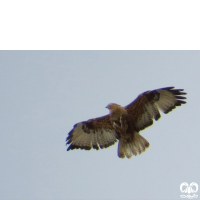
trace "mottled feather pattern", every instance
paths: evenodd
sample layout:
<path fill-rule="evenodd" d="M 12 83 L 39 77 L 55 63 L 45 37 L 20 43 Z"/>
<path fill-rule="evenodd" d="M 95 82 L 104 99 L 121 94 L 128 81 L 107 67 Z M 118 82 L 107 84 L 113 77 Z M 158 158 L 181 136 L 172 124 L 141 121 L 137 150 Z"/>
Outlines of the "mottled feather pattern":
<path fill-rule="evenodd" d="M 67 150 L 74 149 L 82 149 L 89 150 L 92 148 L 96 149 L 98 150 L 100 146 L 101 149 L 106 148 L 111 145 L 115 143 L 117 141 L 116 137 L 116 133 L 114 130 L 108 129 L 96 129 L 82 128 L 86 126 L 87 125 L 83 122 L 78 124 L 74 126 L 74 128 L 69 134 L 69 135 L 66 140 L 67 144 L 71 144 L 70 145 Z"/>
<path fill-rule="evenodd" d="M 175 87 L 168 87 L 166 88 L 162 88 L 155 90 L 145 92 L 138 96 L 138 98 L 126 107 L 127 110 L 132 119 L 135 124 L 136 131 L 140 131 L 153 124 L 153 119 L 157 120 L 161 117 L 160 113 L 158 109 L 159 109 L 166 114 L 173 110 L 176 106 L 179 106 L 186 103 L 186 102 L 181 99 L 186 99 L 186 97 L 180 95 L 186 95 L 186 93 L 181 91 L 183 91 L 183 89 L 172 89 Z"/>

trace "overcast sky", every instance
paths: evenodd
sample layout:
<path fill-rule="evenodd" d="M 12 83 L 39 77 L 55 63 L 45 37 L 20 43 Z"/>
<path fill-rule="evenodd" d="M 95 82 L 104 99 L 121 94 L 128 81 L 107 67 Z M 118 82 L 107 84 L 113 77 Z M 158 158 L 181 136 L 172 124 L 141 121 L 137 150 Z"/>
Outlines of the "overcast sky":
<path fill-rule="evenodd" d="M 194 182 L 200 185 L 200 135 L 199 131 L 200 111 L 199 101 L 200 97 L 200 51 L 0 51 L 0 90 L 1 94 L 0 103 L 0 124 L 1 128 L 0 141 L 0 199 L 52 200 L 56 199 L 83 200 L 104 199 L 108 200 L 141 199 L 181 199 L 180 185 L 183 181 L 189 183 Z M 66 151 L 65 139 L 75 123 L 92 118 L 108 114 L 108 110 L 104 107 L 110 102 L 114 102 L 124 106 L 131 102 L 142 92 L 168 86 L 185 89 L 188 94 L 187 104 L 177 108 L 166 115 L 162 113 L 161 119 L 152 126 L 142 131 L 141 134 L 150 142 L 150 146 L 146 152 L 130 159 L 120 159 L 117 155 L 117 144 L 99 151 L 94 150 L 88 151 L 80 150 Z"/>

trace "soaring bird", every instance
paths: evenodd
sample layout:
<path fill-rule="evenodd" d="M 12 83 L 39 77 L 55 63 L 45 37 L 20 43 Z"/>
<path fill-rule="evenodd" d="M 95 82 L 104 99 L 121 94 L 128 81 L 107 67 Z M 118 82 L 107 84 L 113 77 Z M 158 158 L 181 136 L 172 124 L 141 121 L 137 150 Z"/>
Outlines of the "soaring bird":
<path fill-rule="evenodd" d="M 153 120 L 158 120 L 161 116 L 159 110 L 160 110 L 166 114 L 173 110 L 177 106 L 187 103 L 182 99 L 186 99 L 186 97 L 181 95 L 187 95 L 182 89 L 174 89 L 174 87 L 166 87 L 158 89 L 147 91 L 141 94 L 132 102 L 128 105 L 124 107 L 115 103 L 111 103 L 106 106 L 109 110 L 109 114 L 101 117 L 95 118 L 80 122 L 74 125 L 73 129 L 69 133 L 66 139 L 66 145 L 68 145 L 67 151 L 75 149 L 82 149 L 89 150 L 93 148 L 97 150 L 109 147 L 118 141 L 118 155 L 121 159 L 125 157 L 129 158 L 133 155 L 141 154 L 145 149 L 149 147 L 149 142 L 145 138 L 140 135 L 140 131 L 153 124 Z"/>

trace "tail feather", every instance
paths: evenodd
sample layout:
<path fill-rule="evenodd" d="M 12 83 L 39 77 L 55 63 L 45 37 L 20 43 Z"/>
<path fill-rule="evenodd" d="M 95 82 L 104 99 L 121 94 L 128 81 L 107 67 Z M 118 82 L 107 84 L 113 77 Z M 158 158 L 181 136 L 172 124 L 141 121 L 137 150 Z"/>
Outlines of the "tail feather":
<path fill-rule="evenodd" d="M 132 139 L 132 141 L 128 142 L 125 141 L 121 139 L 118 144 L 118 156 L 121 158 L 128 157 L 126 158 L 131 158 L 133 154 L 134 155 L 141 154 L 143 152 L 149 147 L 149 142 L 143 137 L 137 133 L 135 133 Z"/>

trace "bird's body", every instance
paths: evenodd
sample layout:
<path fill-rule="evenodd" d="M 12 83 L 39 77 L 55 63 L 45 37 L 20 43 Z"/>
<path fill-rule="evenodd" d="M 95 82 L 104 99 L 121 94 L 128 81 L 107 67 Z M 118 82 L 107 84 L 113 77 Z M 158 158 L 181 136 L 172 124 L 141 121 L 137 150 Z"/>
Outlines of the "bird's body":
<path fill-rule="evenodd" d="M 118 156 L 123 159 L 126 155 L 129 159 L 132 155 L 132 154 L 137 155 L 137 153 L 142 153 L 149 145 L 148 141 L 138 134 L 134 127 L 134 124 L 130 118 L 130 117 L 126 109 L 126 108 L 114 103 L 110 103 L 107 107 L 110 111 L 110 121 L 117 135 L 117 139 L 119 140 L 118 147 Z"/>
<path fill-rule="evenodd" d="M 119 140 L 118 147 L 118 155 L 121 159 L 125 157 L 129 158 L 133 155 L 141 154 L 149 146 L 149 142 L 139 134 L 139 131 L 153 124 L 153 119 L 158 120 L 160 117 L 159 109 L 165 113 L 169 112 L 177 106 L 179 106 L 187 102 L 180 100 L 186 98 L 179 95 L 185 95 L 182 89 L 173 89 L 173 87 L 168 87 L 142 93 L 131 103 L 124 107 L 119 105 L 115 103 L 111 103 L 105 108 L 108 108 L 110 112 L 109 115 L 104 116 L 97 118 L 92 119 L 78 123 L 74 127 L 70 132 L 66 140 L 69 145 L 67 150 L 74 149 L 82 149 L 89 150 L 92 148 L 96 149 L 109 147 Z"/>

